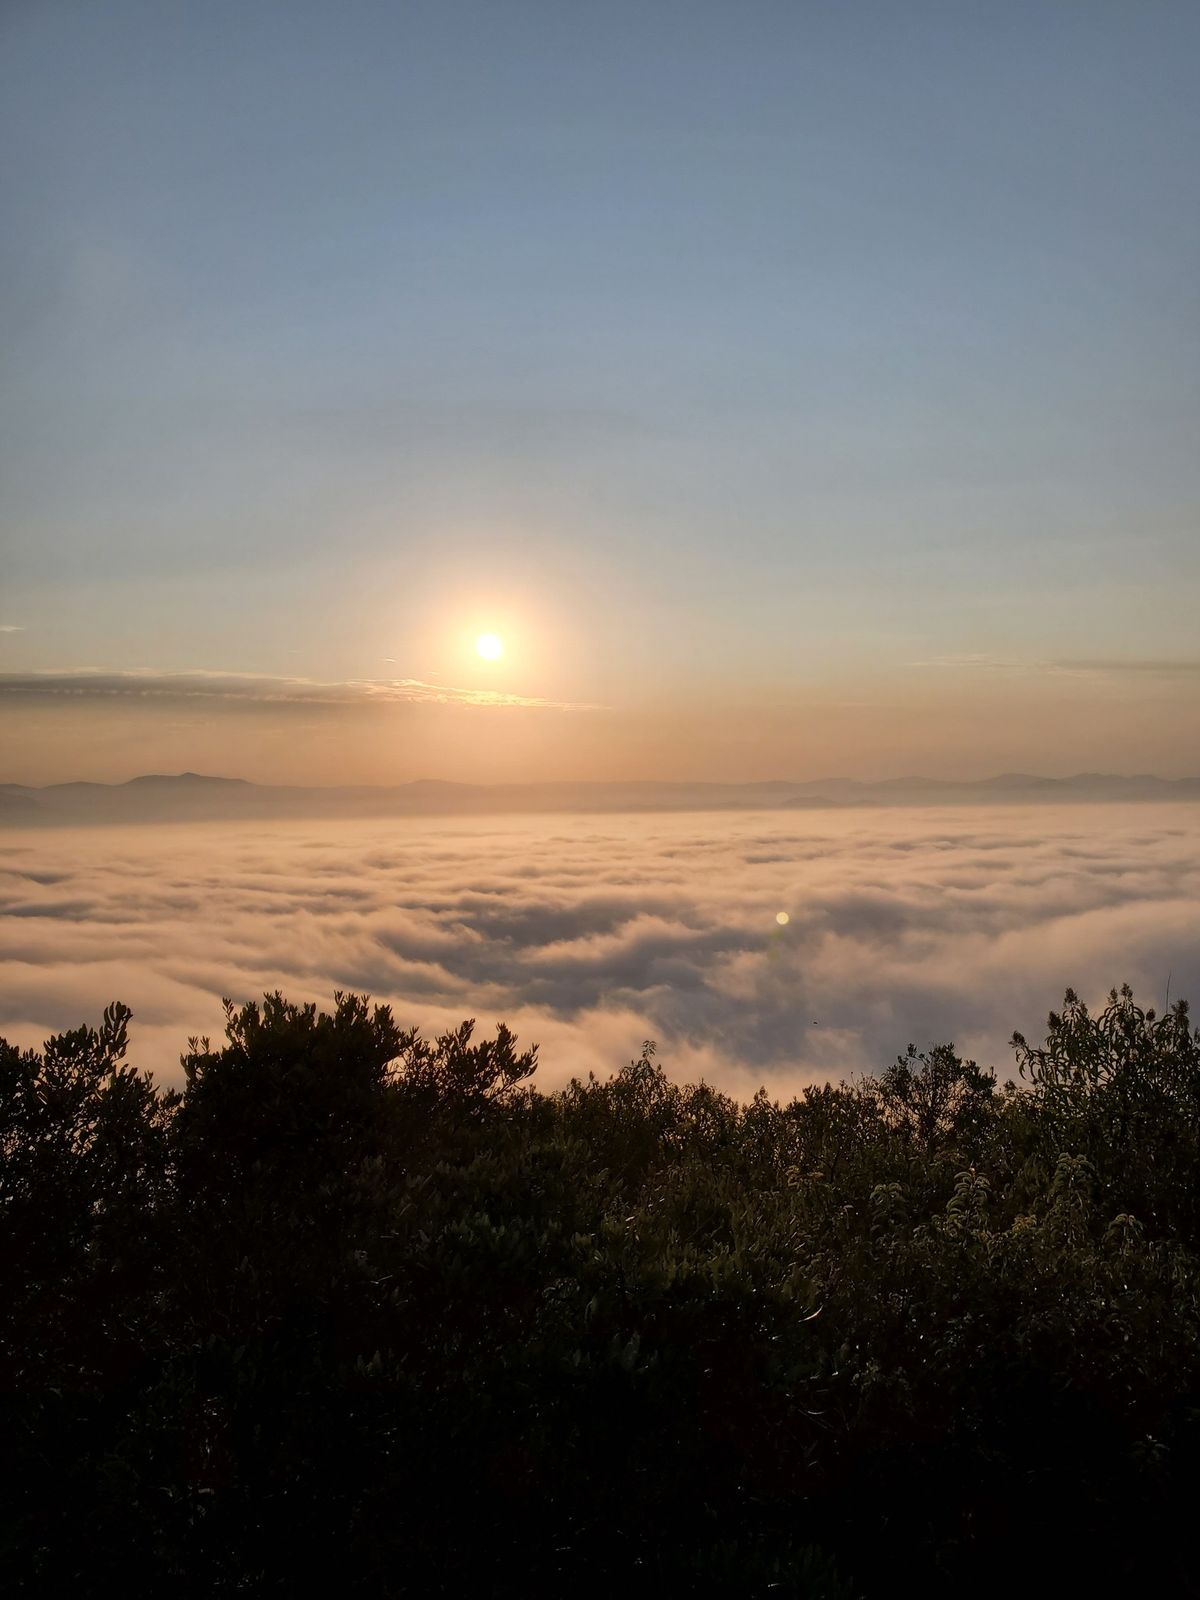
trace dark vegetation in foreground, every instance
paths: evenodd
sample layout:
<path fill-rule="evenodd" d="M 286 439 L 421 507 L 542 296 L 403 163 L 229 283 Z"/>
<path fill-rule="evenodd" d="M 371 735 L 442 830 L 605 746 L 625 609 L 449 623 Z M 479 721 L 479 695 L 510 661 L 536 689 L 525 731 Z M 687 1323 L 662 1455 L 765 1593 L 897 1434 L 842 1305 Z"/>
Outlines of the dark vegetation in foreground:
<path fill-rule="evenodd" d="M 906 1056 L 876 1079 L 740 1106 L 707 1087 L 674 1087 L 647 1052 L 613 1079 L 543 1095 L 529 1085 L 536 1061 L 506 1032 L 476 1043 L 469 1024 L 431 1044 L 397 1029 L 388 1011 L 342 996 L 332 1017 L 273 998 L 229 1015 L 225 1047 L 192 1040 L 183 1095 L 164 1093 L 122 1063 L 127 1012 L 48 1042 L 42 1055 L 0 1045 L 0 1355 L 4 1412 L 0 1565 L 9 1593 L 509 1595 L 630 1592 L 826 1596 L 974 1593 L 1197 1593 L 1192 1516 L 1199 1474 L 1200 1041 L 1182 1004 L 1156 1018 L 1124 991 L 1093 1016 L 1071 994 L 1040 1049 L 1014 1039 L 1023 1084 L 1004 1086 L 945 1047 Z"/>

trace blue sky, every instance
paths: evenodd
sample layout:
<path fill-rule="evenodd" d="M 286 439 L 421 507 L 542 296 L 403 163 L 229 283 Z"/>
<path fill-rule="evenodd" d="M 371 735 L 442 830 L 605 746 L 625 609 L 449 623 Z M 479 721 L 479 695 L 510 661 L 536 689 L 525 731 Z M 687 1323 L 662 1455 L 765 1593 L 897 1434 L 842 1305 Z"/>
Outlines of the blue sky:
<path fill-rule="evenodd" d="M 1199 9 L 1188 3 L 671 5 L 16 2 L 0 17 L 0 170 L 7 228 L 0 270 L 0 624 L 0 671 L 210 672 L 354 682 L 389 677 L 472 685 L 484 681 L 463 640 L 494 626 L 510 646 L 495 687 L 558 701 L 736 716 L 736 707 L 897 706 L 919 717 L 949 696 L 964 716 L 1014 692 L 1040 736 L 1070 708 L 1086 721 L 1118 703 L 1146 734 L 1145 760 L 1176 769 L 1194 687 L 1200 481 Z M 859 743 L 812 751 L 872 770 L 869 725 Z M 797 762 L 765 733 L 754 775 Z M 1057 664 L 1087 659 L 1090 688 Z"/>

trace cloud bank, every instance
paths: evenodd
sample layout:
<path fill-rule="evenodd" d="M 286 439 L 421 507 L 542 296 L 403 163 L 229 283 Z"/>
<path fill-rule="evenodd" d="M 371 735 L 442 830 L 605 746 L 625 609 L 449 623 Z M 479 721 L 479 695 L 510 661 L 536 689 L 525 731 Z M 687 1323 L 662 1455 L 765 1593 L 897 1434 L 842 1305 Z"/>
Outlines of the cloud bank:
<path fill-rule="evenodd" d="M 151 670 L 114 672 L 80 669 L 67 672 L 0 673 L 0 698 L 12 699 L 133 700 L 223 701 L 265 705 L 330 706 L 378 705 L 387 703 L 524 707 L 553 710 L 594 710 L 598 707 L 513 694 L 504 691 L 433 684 L 416 679 L 371 679 L 324 682 L 306 678 L 199 671 L 167 673 Z"/>
<path fill-rule="evenodd" d="M 0 1032 L 25 1044 L 96 1015 L 114 997 L 134 1006 L 134 1059 L 172 1080 L 188 1034 L 220 1031 L 219 996 L 248 999 L 269 988 L 327 1004 L 336 988 L 364 990 L 393 1003 L 400 1021 L 434 1029 L 472 1014 L 486 1027 L 502 1019 L 543 1049 L 543 1084 L 616 1068 L 652 1037 L 673 1076 L 705 1076 L 733 1093 L 792 1093 L 808 1082 L 881 1067 L 906 1046 L 946 1039 L 1008 1074 L 1012 1028 L 1034 1035 L 1068 983 L 1093 1000 L 1126 978 L 1146 1004 L 1200 990 L 1200 815 L 1192 805 L 786 815 L 515 818 L 457 821 L 169 825 L 137 830 L 6 831 L 0 838 Z"/>

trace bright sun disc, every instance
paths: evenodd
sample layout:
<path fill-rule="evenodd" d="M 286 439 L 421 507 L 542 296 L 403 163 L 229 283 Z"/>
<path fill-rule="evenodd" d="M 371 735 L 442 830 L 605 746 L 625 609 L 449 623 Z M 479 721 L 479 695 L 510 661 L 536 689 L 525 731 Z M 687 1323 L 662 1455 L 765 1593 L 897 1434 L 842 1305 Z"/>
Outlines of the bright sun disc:
<path fill-rule="evenodd" d="M 499 660 L 503 653 L 503 643 L 500 637 L 493 633 L 483 633 L 476 639 L 475 646 L 477 654 L 485 660 L 492 661 Z"/>

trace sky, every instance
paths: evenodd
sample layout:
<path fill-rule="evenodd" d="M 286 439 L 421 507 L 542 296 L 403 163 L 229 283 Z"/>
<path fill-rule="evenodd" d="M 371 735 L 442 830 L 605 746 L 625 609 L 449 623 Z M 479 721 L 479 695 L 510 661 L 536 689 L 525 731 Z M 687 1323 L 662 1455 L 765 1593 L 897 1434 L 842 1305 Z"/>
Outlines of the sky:
<path fill-rule="evenodd" d="M 188 1036 L 222 1033 L 221 996 L 241 1002 L 274 990 L 328 1007 L 338 987 L 393 1004 L 398 1023 L 436 1033 L 473 1016 L 483 1034 L 503 1020 L 541 1049 L 540 1086 L 557 1088 L 574 1075 L 609 1075 L 653 1039 L 673 1080 L 705 1079 L 746 1100 L 762 1085 L 785 1099 L 807 1084 L 887 1068 L 908 1045 L 952 1041 L 965 1053 L 1013 1078 L 1012 1030 L 1039 1041 L 1068 984 L 1091 1006 L 1126 980 L 1143 1007 L 1194 996 L 1200 988 L 1200 821 L 1194 807 L 1146 804 L 1130 807 L 1019 807 L 753 815 L 561 818 L 176 826 L 5 831 L 0 845 L 0 1034 L 25 1046 L 99 1015 L 114 997 L 133 1006 L 132 1062 L 175 1084 Z"/>
<path fill-rule="evenodd" d="M 189 768 L 290 783 L 464 779 L 980 776 L 1005 769 L 1194 772 L 1199 767 L 1200 251 L 1200 10 L 1190 0 L 1068 3 L 551 4 L 280 0 L 9 0 L 0 10 L 0 780 L 34 783 Z M 475 654 L 480 632 L 504 639 L 499 662 Z"/>

